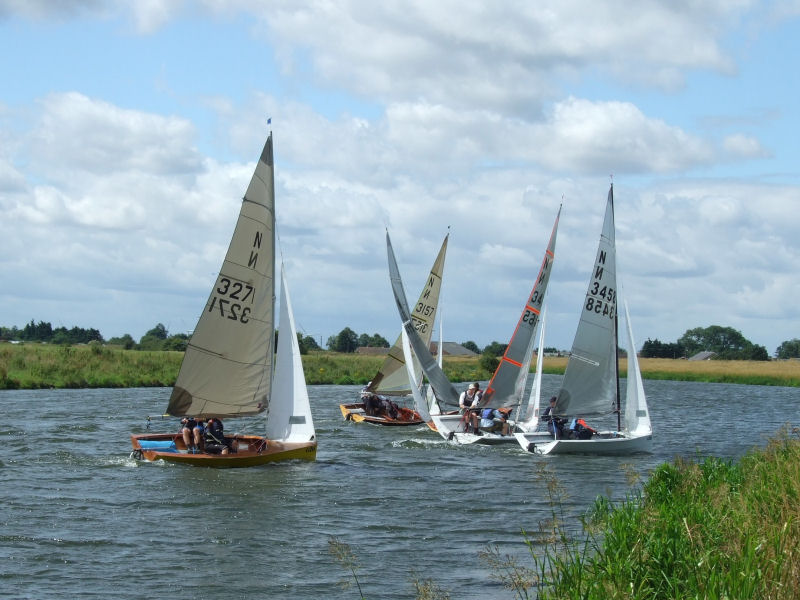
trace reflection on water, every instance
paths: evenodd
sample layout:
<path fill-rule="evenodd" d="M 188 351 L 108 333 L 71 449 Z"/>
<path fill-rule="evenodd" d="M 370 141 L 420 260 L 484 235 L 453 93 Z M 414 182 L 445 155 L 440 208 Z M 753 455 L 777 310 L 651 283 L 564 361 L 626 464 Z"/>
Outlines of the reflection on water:
<path fill-rule="evenodd" d="M 764 441 L 799 413 L 800 389 L 645 381 L 654 429 L 654 454 L 621 458 L 529 455 L 515 447 L 454 447 L 426 428 L 382 428 L 343 421 L 337 405 L 357 397 L 357 386 L 315 386 L 309 389 L 320 446 L 316 463 L 280 463 L 261 468 L 221 471 L 130 460 L 129 433 L 144 431 L 147 415 L 161 415 L 170 393 L 167 389 L 99 390 L 55 390 L 0 392 L 5 418 L 0 425 L 0 476 L 5 492 L 0 511 L 0 584 L 5 598 L 105 597 L 112 591 L 117 598 L 357 598 L 357 590 L 339 587 L 348 576 L 327 551 L 330 535 L 351 546 L 360 564 L 360 580 L 367 598 L 413 598 L 412 575 L 432 579 L 458 599 L 514 597 L 493 579 L 477 553 L 488 544 L 526 561 L 521 529 L 535 531 L 551 510 L 540 469 L 544 465 L 567 490 L 563 505 L 567 515 L 581 514 L 600 493 L 619 500 L 629 491 L 626 470 L 646 475 L 654 466 L 678 456 L 714 455 L 735 458 Z M 545 376 L 544 397 L 556 390 L 561 377 Z M 153 418 L 153 429 L 176 428 L 178 420 Z M 243 421 L 228 420 L 226 430 L 258 430 Z"/>

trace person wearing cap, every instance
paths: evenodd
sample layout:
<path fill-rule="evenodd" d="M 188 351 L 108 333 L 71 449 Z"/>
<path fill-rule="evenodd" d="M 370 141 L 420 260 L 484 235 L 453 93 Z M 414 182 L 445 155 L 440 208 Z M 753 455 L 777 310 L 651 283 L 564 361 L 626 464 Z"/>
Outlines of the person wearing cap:
<path fill-rule="evenodd" d="M 477 408 L 483 395 L 478 382 L 469 384 L 467 389 L 459 397 L 459 406 L 461 414 L 468 412 L 471 408 Z"/>

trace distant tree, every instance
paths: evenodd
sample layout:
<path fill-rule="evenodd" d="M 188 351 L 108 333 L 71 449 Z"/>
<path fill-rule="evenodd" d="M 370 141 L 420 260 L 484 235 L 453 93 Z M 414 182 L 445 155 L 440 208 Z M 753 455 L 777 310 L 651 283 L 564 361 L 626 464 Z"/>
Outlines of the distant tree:
<path fill-rule="evenodd" d="M 494 341 L 483 349 L 483 354 L 490 354 L 496 357 L 502 356 L 505 351 L 507 347 L 507 344 L 502 344 L 498 342 Z"/>
<path fill-rule="evenodd" d="M 800 339 L 794 338 L 793 339 L 782 342 L 775 352 L 775 356 L 780 359 L 800 358 Z"/>
<path fill-rule="evenodd" d="M 164 350 L 185 352 L 188 344 L 189 336 L 186 334 L 181 333 L 170 336 L 165 340 L 163 340 L 161 348 Z"/>
<path fill-rule="evenodd" d="M 742 350 L 739 359 L 745 360 L 764 361 L 769 361 L 770 359 L 767 349 L 764 346 L 755 344 L 749 344 L 746 348 Z"/>
<path fill-rule="evenodd" d="M 703 350 L 716 352 L 716 358 L 726 360 L 769 360 L 768 354 L 763 346 L 755 345 L 744 337 L 739 331 L 732 328 L 713 325 L 706 328 L 699 327 L 687 331 L 677 342 L 685 348 L 687 357 Z"/>
<path fill-rule="evenodd" d="M 555 347 L 545 347 L 543 351 L 547 354 L 560 354 L 560 351 Z"/>
<path fill-rule="evenodd" d="M 0 327 L 0 339 L 7 340 L 21 340 L 21 332 L 15 325 L 10 328 L 4 327 Z"/>
<path fill-rule="evenodd" d="M 653 340 L 648 338 L 643 345 L 640 353 L 643 358 L 673 358 L 671 359 L 681 358 L 686 356 L 686 349 L 679 343 L 663 343 L 657 339 Z"/>
<path fill-rule="evenodd" d="M 390 345 L 388 341 L 378 333 L 376 333 L 371 336 L 367 334 L 361 334 L 358 338 L 358 347 L 389 347 Z"/>
<path fill-rule="evenodd" d="M 484 350 L 479 360 L 479 363 L 482 368 L 492 373 L 496 370 L 499 364 L 499 360 L 497 356 L 488 350 Z"/>
<path fill-rule="evenodd" d="M 158 323 L 155 327 L 147 332 L 144 336 L 150 336 L 154 338 L 165 340 L 169 336 L 168 332 L 166 328 L 162 323 Z"/>
<path fill-rule="evenodd" d="M 53 329 L 51 323 L 41 321 L 36 325 L 32 319 L 31 322 L 24 327 L 19 338 L 25 341 L 31 341 L 50 342 L 53 336 Z"/>
<path fill-rule="evenodd" d="M 470 341 L 463 342 L 461 345 L 465 348 L 477 354 L 480 354 L 481 352 L 479 348 L 475 342 L 470 340 Z"/>
<path fill-rule="evenodd" d="M 127 333 L 120 337 L 114 337 L 108 340 L 108 345 L 113 345 L 122 346 L 124 349 L 129 350 L 135 347 L 136 343 L 130 334 Z"/>
<path fill-rule="evenodd" d="M 147 332 L 139 341 L 138 348 L 140 350 L 154 351 L 163 349 L 164 342 L 168 337 L 168 332 L 164 324 L 158 323 L 155 327 Z"/>
<path fill-rule="evenodd" d="M 353 330 L 346 326 L 338 335 L 329 338 L 328 343 L 329 350 L 340 352 L 351 353 L 355 351 L 358 346 L 358 335 Z"/>
<path fill-rule="evenodd" d="M 317 342 L 312 336 L 307 335 L 302 338 L 302 344 L 301 348 L 305 347 L 307 351 L 317 350 L 321 349 Z M 298 339 L 300 338 L 300 334 L 298 334 Z"/>

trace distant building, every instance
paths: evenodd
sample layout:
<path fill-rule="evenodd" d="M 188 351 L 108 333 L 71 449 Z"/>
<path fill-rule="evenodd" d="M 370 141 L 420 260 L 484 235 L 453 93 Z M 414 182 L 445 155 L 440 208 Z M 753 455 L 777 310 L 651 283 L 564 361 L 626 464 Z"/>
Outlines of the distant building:
<path fill-rule="evenodd" d="M 370 356 L 376 356 L 385 355 L 389 353 L 390 348 L 386 347 L 370 347 L 366 346 L 356 348 L 355 353 L 358 354 Z"/>
<path fill-rule="evenodd" d="M 690 361 L 695 361 L 710 360 L 716 356 L 716 352 L 710 351 L 702 351 L 687 359 Z"/>
<path fill-rule="evenodd" d="M 460 356 L 465 357 L 476 356 L 476 353 L 455 342 L 443 342 L 443 356 Z M 438 342 L 431 342 L 430 347 L 431 353 L 435 355 L 438 353 Z"/>

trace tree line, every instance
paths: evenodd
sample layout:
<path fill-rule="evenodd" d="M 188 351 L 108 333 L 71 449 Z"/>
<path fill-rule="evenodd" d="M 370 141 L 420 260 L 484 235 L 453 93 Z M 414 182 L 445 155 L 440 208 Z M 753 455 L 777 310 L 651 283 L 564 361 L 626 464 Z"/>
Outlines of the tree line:
<path fill-rule="evenodd" d="M 715 325 L 707 327 L 699 327 L 687 330 L 676 342 L 666 343 L 648 338 L 643 344 L 640 355 L 644 358 L 689 358 L 700 352 L 707 351 L 715 353 L 712 358 L 722 360 L 749 360 L 766 361 L 770 359 L 767 349 L 761 345 L 755 344 L 745 338 L 737 329 Z M 775 351 L 775 356 L 782 359 L 800 357 L 800 340 L 795 339 L 783 342 Z"/>
<path fill-rule="evenodd" d="M 0 326 L 0 340 L 9 341 L 38 342 L 57 344 L 87 344 L 93 342 L 112 345 L 135 350 L 162 350 L 185 351 L 189 338 L 185 333 L 171 334 L 163 324 L 159 323 L 143 335 L 138 342 L 129 334 L 105 340 L 97 329 L 54 327 L 48 322 L 32 320 L 22 328 Z M 644 358 L 688 358 L 702 351 L 715 352 L 714 358 L 724 360 L 770 360 L 767 349 L 746 339 L 738 330 L 728 327 L 713 325 L 688 330 L 675 342 L 664 342 L 649 338 L 644 342 L 640 354 Z M 379 334 L 359 334 L 350 328 L 346 327 L 337 334 L 329 337 L 326 345 L 328 350 L 347 353 L 354 352 L 361 347 L 390 347 L 389 342 Z M 461 343 L 463 347 L 481 355 L 482 363 L 489 369 L 505 351 L 507 345 L 494 341 L 482 349 L 472 340 Z M 800 358 L 800 339 L 795 338 L 782 342 L 773 355 L 779 359 Z M 301 354 L 321 349 L 313 337 L 297 333 Z M 545 352 L 559 352 L 555 347 L 545 347 Z M 278 330 L 274 338 L 277 345 Z"/>

